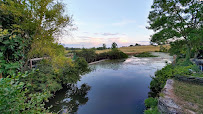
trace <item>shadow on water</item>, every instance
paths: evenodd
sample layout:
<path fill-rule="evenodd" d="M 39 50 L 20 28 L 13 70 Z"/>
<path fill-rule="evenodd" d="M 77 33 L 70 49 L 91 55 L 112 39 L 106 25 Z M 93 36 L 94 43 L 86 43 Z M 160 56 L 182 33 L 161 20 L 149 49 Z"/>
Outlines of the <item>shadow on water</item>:
<path fill-rule="evenodd" d="M 56 93 L 54 98 L 52 98 L 47 104 L 46 102 L 46 107 L 50 107 L 51 106 L 50 110 L 54 112 L 61 113 L 61 114 L 65 113 L 69 113 L 72 114 L 77 112 L 80 105 L 84 105 L 88 102 L 89 98 L 87 96 L 88 92 L 91 88 L 90 86 L 84 83 L 84 84 L 81 85 L 79 89 L 76 84 L 69 84 L 61 90 Z M 60 94 L 62 93 L 67 93 L 65 94 Z"/>

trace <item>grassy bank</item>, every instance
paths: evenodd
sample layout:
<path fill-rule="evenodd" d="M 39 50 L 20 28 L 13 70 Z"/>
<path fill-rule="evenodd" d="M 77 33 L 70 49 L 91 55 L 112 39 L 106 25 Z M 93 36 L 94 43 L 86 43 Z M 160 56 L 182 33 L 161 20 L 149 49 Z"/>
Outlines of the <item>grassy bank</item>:
<path fill-rule="evenodd" d="M 176 65 L 169 64 L 160 70 L 159 70 L 155 73 L 155 77 L 152 77 L 152 81 L 150 83 L 150 88 L 149 97 L 151 97 L 155 99 L 159 98 L 159 94 L 164 87 L 166 83 L 167 79 L 173 78 L 177 76 L 185 76 L 202 75 L 202 72 L 198 69 L 197 65 L 190 63 L 192 62 L 184 61 L 184 59 L 178 59 Z M 183 98 L 183 101 L 190 101 L 195 103 L 200 104 L 200 108 L 202 106 L 201 103 L 199 103 L 198 99 L 203 99 L 202 94 L 202 92 L 198 89 L 203 89 L 200 85 L 192 85 L 192 83 L 179 83 L 179 82 L 173 87 L 176 87 L 177 85 L 176 92 L 180 97 L 181 98 Z M 149 109 L 144 112 L 151 112 L 156 111 L 156 107 L 150 107 Z M 193 97 L 195 98 L 190 98 Z M 146 101 L 148 100 L 147 98 Z M 152 98 L 148 98 L 150 99 Z M 181 85 L 178 85 L 179 84 Z"/>
<path fill-rule="evenodd" d="M 203 113 L 203 85 L 201 85 L 193 83 L 186 82 L 175 80 L 174 87 L 174 92 L 175 94 L 178 98 L 177 104 L 179 104 L 184 110 L 184 112 L 188 112 L 186 111 L 189 110 L 193 111 L 197 113 Z"/>

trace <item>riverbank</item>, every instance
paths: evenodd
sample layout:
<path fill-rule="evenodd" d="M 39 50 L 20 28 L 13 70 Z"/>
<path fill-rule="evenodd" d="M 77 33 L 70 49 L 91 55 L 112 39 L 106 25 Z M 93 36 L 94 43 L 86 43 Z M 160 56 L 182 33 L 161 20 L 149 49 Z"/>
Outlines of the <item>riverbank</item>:
<path fill-rule="evenodd" d="M 145 112 L 145 114 L 151 113 L 157 111 L 158 108 L 161 113 L 191 113 L 191 114 L 195 113 L 199 113 L 200 108 L 198 107 L 203 107 L 203 104 L 196 101 L 202 101 L 198 99 L 203 99 L 203 95 L 201 94 L 201 90 L 198 88 L 202 88 L 202 84 L 203 80 L 201 77 L 202 73 L 197 65 L 191 63 L 193 62 L 184 61 L 184 59 L 178 59 L 176 60 L 176 64 L 169 64 L 160 70 L 159 70 L 155 73 L 155 77 L 153 77 L 151 82 L 150 84 L 150 88 L 151 92 L 149 93 L 149 97 L 146 101 L 147 104 L 150 99 L 152 101 L 155 103 L 156 99 L 159 101 L 156 107 L 148 107 L 148 108 Z M 187 104 L 191 104 L 195 106 L 197 107 L 192 107 Z M 172 80 L 170 79 L 175 79 L 174 78 L 178 80 Z M 158 55 L 155 52 L 154 55 Z"/>
<path fill-rule="evenodd" d="M 202 85 L 198 83 L 187 81 L 188 82 L 184 81 L 175 79 L 168 79 L 164 88 L 163 88 L 158 101 L 158 108 L 161 113 L 185 113 L 190 114 L 203 113 L 203 85 Z"/>

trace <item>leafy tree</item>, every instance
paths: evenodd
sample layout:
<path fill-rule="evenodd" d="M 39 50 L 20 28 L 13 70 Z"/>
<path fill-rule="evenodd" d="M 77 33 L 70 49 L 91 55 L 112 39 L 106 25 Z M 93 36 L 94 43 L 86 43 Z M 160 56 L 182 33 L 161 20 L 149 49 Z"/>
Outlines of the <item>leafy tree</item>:
<path fill-rule="evenodd" d="M 112 49 L 114 49 L 118 47 L 116 43 L 114 41 L 112 44 Z"/>
<path fill-rule="evenodd" d="M 103 49 L 106 49 L 106 44 L 103 44 Z"/>
<path fill-rule="evenodd" d="M 1 65 L 0 70 L 0 74 L 3 73 L 3 76 L 7 76 L 7 74 L 11 74 L 18 71 L 22 70 L 23 66 L 27 66 L 28 61 L 30 58 L 39 57 L 49 56 L 49 57 L 53 58 L 64 55 L 64 50 L 63 46 L 57 43 L 57 36 L 61 34 L 63 30 L 63 28 L 67 26 L 71 26 L 71 17 L 64 14 L 65 10 L 65 5 L 61 2 L 53 0 L 28 0 L 30 1 L 24 0 L 4 0 L 0 2 L 0 42 L 1 51 L 0 56 L 0 63 Z M 55 59 L 50 59 L 53 60 Z M 51 62 L 54 63 L 56 62 Z"/>
<path fill-rule="evenodd" d="M 176 40 L 184 40 L 187 48 L 186 59 L 189 60 L 191 54 L 191 50 L 192 48 L 196 48 L 196 50 L 200 49 L 200 48 L 203 44 L 203 40 L 202 36 L 203 32 L 203 24 L 202 26 L 203 20 L 203 14 L 202 16 L 203 8 L 203 4 L 201 0 L 154 0 L 152 7 L 151 6 L 152 10 L 149 15 L 149 22 L 150 26 L 147 28 L 152 29 L 156 32 L 153 36 L 152 34 L 151 42 L 154 42 L 159 44 L 163 44 Z"/>

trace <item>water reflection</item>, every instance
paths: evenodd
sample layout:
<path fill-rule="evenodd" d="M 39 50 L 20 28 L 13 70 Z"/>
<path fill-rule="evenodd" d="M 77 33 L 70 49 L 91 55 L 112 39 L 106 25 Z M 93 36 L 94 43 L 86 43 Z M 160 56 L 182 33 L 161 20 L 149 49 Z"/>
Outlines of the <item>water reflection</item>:
<path fill-rule="evenodd" d="M 90 86 L 86 84 L 82 84 L 79 89 L 76 84 L 69 84 L 69 85 L 60 91 L 56 93 L 54 98 L 51 99 L 46 105 L 46 107 L 50 107 L 52 104 L 52 108 L 50 110 L 54 111 L 52 112 L 57 112 L 62 114 L 67 113 L 68 113 L 72 114 L 77 112 L 80 105 L 83 105 L 87 103 L 89 99 L 87 96 L 87 94 L 91 87 Z M 62 93 L 67 93 L 65 94 L 60 94 Z"/>
<path fill-rule="evenodd" d="M 109 60 L 99 63 L 91 65 L 91 70 L 93 71 L 97 70 L 101 68 L 105 69 L 118 70 L 122 67 L 123 63 L 127 60 L 126 59 L 123 59 L 119 60 Z"/>
<path fill-rule="evenodd" d="M 86 114 L 142 114 L 145 108 L 144 101 L 148 96 L 149 89 L 150 83 L 152 78 L 149 76 L 154 76 L 154 72 L 155 72 L 159 69 L 163 68 L 166 64 L 164 59 L 160 57 L 154 58 L 143 58 L 129 57 L 131 58 L 121 60 L 113 61 L 106 61 L 99 63 L 91 65 L 89 66 L 94 70 L 87 74 L 82 76 L 81 80 L 77 82 L 77 86 L 73 85 L 70 87 L 65 89 L 57 94 L 55 99 L 50 100 L 54 106 L 51 110 L 54 112 L 60 111 L 65 113 L 67 112 L 71 113 Z M 88 87 L 87 84 L 91 86 L 91 91 Z M 81 84 L 83 87 L 78 88 Z M 87 83 L 85 86 L 82 84 Z M 79 91 L 84 91 L 80 93 Z"/>

